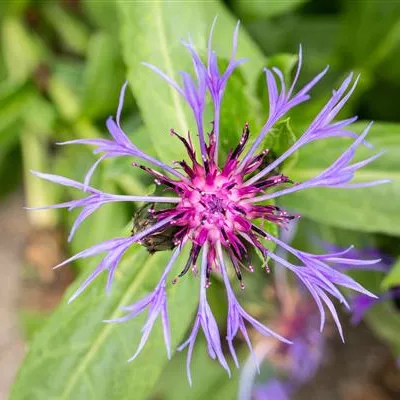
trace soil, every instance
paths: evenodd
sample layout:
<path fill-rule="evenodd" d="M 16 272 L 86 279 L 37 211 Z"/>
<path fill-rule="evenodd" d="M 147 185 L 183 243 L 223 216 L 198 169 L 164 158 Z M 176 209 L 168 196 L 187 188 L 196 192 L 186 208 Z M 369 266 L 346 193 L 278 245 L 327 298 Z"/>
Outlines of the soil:
<path fill-rule="evenodd" d="M 25 349 L 24 342 L 19 327 L 17 310 L 18 308 L 20 289 L 21 255 L 24 247 L 24 243 L 28 228 L 23 207 L 22 196 L 19 194 L 15 194 L 2 201 L 0 205 L 0 224 L 2 232 L 0 242 L 0 319 L 1 323 L 0 338 L 0 400 L 7 400 L 9 391 L 19 365 L 23 358 Z"/>

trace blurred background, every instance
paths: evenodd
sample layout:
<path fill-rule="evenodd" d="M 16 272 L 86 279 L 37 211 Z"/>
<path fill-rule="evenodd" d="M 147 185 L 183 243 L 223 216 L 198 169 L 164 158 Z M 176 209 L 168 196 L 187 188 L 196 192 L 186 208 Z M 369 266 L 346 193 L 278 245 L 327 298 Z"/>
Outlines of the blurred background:
<path fill-rule="evenodd" d="M 26 212 L 24 208 L 56 203 L 78 195 L 32 177 L 30 170 L 47 171 L 80 180 L 96 158 L 88 147 L 56 146 L 58 141 L 106 136 L 105 119 L 116 112 L 120 87 L 128 77 L 131 87 L 124 108 L 124 129 L 133 135 L 135 144 L 150 152 L 157 152 L 157 141 L 169 135 L 170 122 L 156 121 L 159 91 L 152 78 L 141 71 L 140 60 L 156 62 L 164 50 L 180 68 L 179 41 L 190 33 L 196 44 L 205 49 L 206 37 L 214 16 L 218 14 L 217 34 L 228 38 L 217 45 L 224 57 L 229 55 L 232 31 L 236 20 L 242 20 L 239 48 L 253 66 L 234 78 L 236 85 L 227 90 L 232 99 L 226 118 L 228 130 L 249 120 L 256 126 L 265 116 L 266 89 L 262 76 L 262 66 L 278 66 L 290 75 L 301 42 L 304 53 L 302 81 L 309 79 L 329 64 L 330 72 L 319 85 L 311 102 L 290 116 L 290 131 L 297 135 L 350 70 L 361 74 L 359 85 L 346 110 L 349 115 L 356 114 L 361 121 L 377 121 L 371 133 L 371 144 L 390 151 L 383 160 L 366 169 L 365 178 L 380 177 L 395 180 L 389 188 L 376 188 L 348 194 L 312 191 L 286 200 L 283 204 L 305 216 L 294 239 L 303 248 L 315 248 L 315 237 L 339 246 L 353 243 L 362 248 L 373 248 L 389 258 L 387 273 L 368 272 L 358 276 L 372 291 L 385 292 L 400 284 L 400 264 L 395 262 L 400 253 L 400 214 L 398 208 L 400 197 L 400 117 L 398 96 L 400 91 L 400 1 L 300 0 L 233 0 L 142 2 L 138 1 L 70 0 L 2 0 L 0 4 L 0 259 L 1 276 L 0 289 L 0 399 L 7 399 L 25 353 L 36 340 L 48 341 L 52 362 L 42 364 L 40 350 L 28 357 L 25 371 L 43 370 L 40 378 L 29 372 L 22 372 L 14 387 L 12 399 L 147 399 L 235 399 L 239 389 L 239 376 L 229 381 L 223 373 L 214 371 L 201 356 L 195 358 L 197 383 L 191 392 L 187 387 L 183 358 L 175 357 L 170 365 L 163 360 L 161 369 L 133 372 L 122 380 L 149 380 L 145 390 L 128 393 L 121 388 L 120 376 L 113 376 L 110 394 L 87 391 L 85 380 L 92 374 L 101 379 L 113 369 L 109 363 L 119 363 L 114 353 L 98 360 L 89 372 L 74 361 L 85 359 L 87 354 L 72 346 L 62 350 L 47 332 L 54 331 L 63 341 L 62 331 L 67 330 L 79 348 L 80 332 L 73 330 L 74 321 L 58 311 L 49 319 L 69 286 L 88 266 L 85 260 L 55 271 L 51 268 L 67 256 L 100 241 L 117 235 L 131 219 L 133 210 L 118 203 L 103 209 L 86 221 L 71 244 L 65 239 L 74 217 L 65 211 Z M 315 376 L 296 390 L 293 399 L 366 399 L 387 400 L 400 398 L 400 373 L 395 360 L 400 356 L 400 302 L 391 296 L 388 301 L 375 307 L 357 327 L 352 326 L 346 313 L 342 314 L 347 342 L 342 344 L 336 331 L 328 329 L 323 359 Z M 135 194 L 145 191 L 150 183 L 122 160 L 109 160 L 94 177 L 95 184 L 106 191 Z M 306 178 L 341 148 L 324 144 L 301 154 L 292 166 L 294 177 Z M 60 386 L 75 373 L 69 389 L 60 397 L 44 382 L 54 375 Z M 262 287 L 252 295 L 247 306 L 260 309 L 256 293 L 268 300 L 274 288 Z M 132 354 L 136 346 L 128 337 L 124 343 Z M 95 371 L 107 357 L 111 357 L 103 370 Z M 361 130 L 366 123 L 357 121 L 356 129 Z"/>

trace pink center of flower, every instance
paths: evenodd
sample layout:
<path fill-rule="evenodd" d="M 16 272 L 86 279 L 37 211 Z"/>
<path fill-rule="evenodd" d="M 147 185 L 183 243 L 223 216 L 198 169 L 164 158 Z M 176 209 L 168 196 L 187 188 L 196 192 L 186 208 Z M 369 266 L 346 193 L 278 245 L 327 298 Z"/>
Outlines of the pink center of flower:
<path fill-rule="evenodd" d="M 220 168 L 215 161 L 215 137 L 212 131 L 209 136 L 209 146 L 206 147 L 207 157 L 203 157 L 201 165 L 197 160 L 191 140 L 187 140 L 171 130 L 185 146 L 192 163 L 190 166 L 186 161 L 175 162 L 182 168 L 186 175 L 179 180 L 175 180 L 144 166 L 139 166 L 155 176 L 155 182 L 159 185 L 164 185 L 175 192 L 182 199 L 179 203 L 170 208 L 154 211 L 153 215 L 158 218 L 172 217 L 170 224 L 178 228 L 174 236 L 174 242 L 176 246 L 186 240 L 192 241 L 193 245 L 189 258 L 183 270 L 179 276 L 183 276 L 191 268 L 196 272 L 196 262 L 201 248 L 207 241 L 211 247 L 208 256 L 207 276 L 213 267 L 217 267 L 215 248 L 217 243 L 221 243 L 229 254 L 239 280 L 242 280 L 240 266 L 252 270 L 251 262 L 249 258 L 246 242 L 259 249 L 266 259 L 268 253 L 258 240 L 260 235 L 265 238 L 264 232 L 254 224 L 254 220 L 266 220 L 282 226 L 295 217 L 289 215 L 278 207 L 273 205 L 258 205 L 247 201 L 265 190 L 291 181 L 285 175 L 277 175 L 267 176 L 253 184 L 246 183 L 247 176 L 255 173 L 262 164 L 268 150 L 244 162 L 239 160 L 249 137 L 249 129 L 246 123 L 240 142 L 237 147 L 229 152 L 225 164 Z"/>
<path fill-rule="evenodd" d="M 215 171 L 215 177 L 204 179 L 197 177 L 192 180 L 191 184 L 185 185 L 181 203 L 177 206 L 177 210 L 183 210 L 184 214 L 176 225 L 187 226 L 190 228 L 190 234 L 191 238 L 201 245 L 207 240 L 213 243 L 226 240 L 224 233 L 231 233 L 242 230 L 241 225 L 246 224 L 245 220 L 240 214 L 244 214 L 247 207 L 241 204 L 236 181 L 223 176 L 220 171 Z"/>

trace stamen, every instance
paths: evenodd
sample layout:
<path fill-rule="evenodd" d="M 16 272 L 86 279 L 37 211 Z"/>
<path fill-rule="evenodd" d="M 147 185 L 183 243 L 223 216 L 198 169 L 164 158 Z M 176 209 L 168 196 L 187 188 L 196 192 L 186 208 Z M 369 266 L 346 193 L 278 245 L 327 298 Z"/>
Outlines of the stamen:
<path fill-rule="evenodd" d="M 249 161 L 244 170 L 243 174 L 246 175 L 247 175 L 253 172 L 258 168 L 259 168 L 263 161 L 266 155 L 269 153 L 269 149 L 265 149 L 258 155 L 254 157 Z"/>
<path fill-rule="evenodd" d="M 247 121 L 244 127 L 242 135 L 238 145 L 232 153 L 230 157 L 230 160 L 235 160 L 239 157 L 243 150 L 248 140 L 250 132 L 249 129 L 249 125 Z"/>
<path fill-rule="evenodd" d="M 186 162 L 187 161 L 181 160 L 183 161 L 176 161 L 175 163 L 181 166 L 184 171 L 189 177 L 189 178 L 193 178 L 195 177 L 195 173 L 194 172 L 189 166 Z"/>
<path fill-rule="evenodd" d="M 170 179 L 164 175 L 150 168 L 140 164 L 134 162 L 133 161 L 132 166 L 137 167 L 147 172 L 155 177 L 156 179 L 154 180 L 157 185 L 159 185 L 163 184 L 170 187 L 175 190 L 179 190 L 179 186 L 177 185 L 181 182 L 177 181 L 174 181 Z"/>
<path fill-rule="evenodd" d="M 225 187 L 224 188 L 224 189 L 229 190 L 233 188 L 233 187 L 237 185 L 237 182 L 234 182 L 229 184 Z"/>
<path fill-rule="evenodd" d="M 211 283 L 210 279 L 211 273 L 211 269 L 210 265 L 207 265 L 206 270 L 206 283 L 205 287 L 208 288 L 210 287 Z"/>
<path fill-rule="evenodd" d="M 243 284 L 243 288 L 244 286 L 244 285 L 242 281 L 243 280 L 241 272 L 239 267 L 237 263 L 238 260 L 235 257 L 231 256 L 232 265 L 233 265 L 238 281 L 239 280 L 241 288 Z"/>
<path fill-rule="evenodd" d="M 171 128 L 170 131 L 171 134 L 176 136 L 184 145 L 188 153 L 190 158 L 193 162 L 197 164 L 195 151 L 194 150 L 192 146 L 185 138 L 178 134 L 175 130 Z M 190 142 L 190 134 L 188 134 L 189 136 L 189 140 Z"/>
<path fill-rule="evenodd" d="M 191 250 L 189 258 L 186 263 L 184 268 L 180 274 L 179 273 L 178 278 L 180 278 L 186 274 L 190 268 L 190 266 L 195 264 L 197 260 L 201 247 L 202 246 L 197 245 L 193 245 L 192 249 Z"/>

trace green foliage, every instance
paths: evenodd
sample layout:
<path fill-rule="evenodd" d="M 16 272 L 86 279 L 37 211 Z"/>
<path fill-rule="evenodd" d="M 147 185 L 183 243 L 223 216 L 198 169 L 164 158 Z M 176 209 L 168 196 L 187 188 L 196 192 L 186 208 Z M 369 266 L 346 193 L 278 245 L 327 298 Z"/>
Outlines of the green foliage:
<path fill-rule="evenodd" d="M 400 150 L 400 125 L 378 123 L 372 126 L 368 139 L 375 147 L 374 151 L 365 147 L 358 152 L 360 159 L 376 153 L 377 149 L 387 151 L 382 157 L 357 172 L 355 181 L 366 181 L 380 179 L 391 179 L 392 182 L 374 187 L 349 190 L 322 188 L 316 189 L 312 188 L 280 199 L 281 204 L 321 223 L 368 232 L 380 232 L 396 235 L 400 235 L 400 216 L 398 212 L 396 199 L 400 197 L 400 186 L 398 154 Z M 349 140 L 331 139 L 316 142 L 307 146 L 300 152 L 298 162 L 291 173 L 292 179 L 302 181 L 314 177 L 325 168 L 350 144 Z M 360 122 L 354 125 L 356 131 L 360 131 L 366 127 L 367 123 Z"/>
<path fill-rule="evenodd" d="M 124 399 L 134 392 L 136 400 L 146 398 L 168 361 L 163 346 L 162 332 L 160 324 L 154 329 L 142 354 L 130 365 L 125 361 L 133 355 L 140 339 L 144 318 L 138 317 L 123 324 L 105 323 L 101 320 L 117 318 L 124 314 L 119 308 L 130 304 L 143 296 L 157 284 L 162 267 L 168 261 L 168 254 L 158 253 L 152 256 L 138 246 L 131 250 L 119 267 L 110 293 L 106 296 L 104 291 L 105 279 L 100 278 L 72 304 L 62 303 L 49 319 L 44 328 L 36 335 L 13 389 L 10 399 L 39 399 L 48 398 L 69 399 Z M 167 289 L 173 348 L 181 341 L 195 310 L 197 301 L 195 280 L 186 279 L 177 285 L 169 284 Z M 67 299 L 94 267 L 94 263 L 88 265 L 88 274 L 80 278 L 67 293 Z"/>
<path fill-rule="evenodd" d="M 398 356 L 400 353 L 400 342 L 399 338 L 400 322 L 400 317 L 397 309 L 389 302 L 386 302 L 375 305 L 367 315 L 367 321 L 368 323 L 376 333 L 378 335 L 384 339 L 391 347 L 395 355 Z"/>
<path fill-rule="evenodd" d="M 13 17 L 9 17 L 3 21 L 1 29 L 3 53 L 4 60 L 7 68 L 9 82 L 20 83 L 26 81 L 38 64 L 40 60 L 40 46 L 36 38 L 29 34 L 21 21 Z"/>
<path fill-rule="evenodd" d="M 179 94 L 158 76 L 140 64 L 143 60 L 153 64 L 172 78 L 179 81 L 179 71 L 192 68 L 192 63 L 187 49 L 179 43 L 178 38 L 187 38 L 189 32 L 193 41 L 197 47 L 205 52 L 209 30 L 214 16 L 218 14 L 218 21 L 214 36 L 214 44 L 221 58 L 229 59 L 235 20 L 217 1 L 203 2 L 191 2 L 186 8 L 172 1 L 153 1 L 146 4 L 139 2 L 123 2 L 119 3 L 122 25 L 121 35 L 124 57 L 128 70 L 128 79 L 136 99 L 144 122 L 149 131 L 159 157 L 169 162 L 182 156 L 182 149 L 178 146 L 171 146 L 171 140 L 168 129 L 173 128 L 182 133 L 194 130 L 195 125 L 189 109 Z M 251 56 L 253 62 L 245 64 L 242 70 L 244 77 L 249 84 L 254 86 L 255 71 L 260 70 L 262 65 L 262 55 L 245 33 L 241 32 L 238 57 Z M 235 98 L 224 101 L 223 107 L 229 109 L 229 101 L 239 103 L 242 99 Z M 239 128 L 240 132 L 247 116 L 243 115 Z M 196 19 L 191 17 L 196 12 Z M 134 26 L 131 21 L 137 21 Z M 176 22 L 179 14 L 179 23 Z"/>
<path fill-rule="evenodd" d="M 259 19 L 275 17 L 282 14 L 289 12 L 303 4 L 309 0 L 287 0 L 283 1 L 269 0 L 255 0 L 251 1 L 241 0 L 233 0 L 233 6 L 236 11 L 246 19 Z"/>
<path fill-rule="evenodd" d="M 278 122 L 270 131 L 266 137 L 263 144 L 264 148 L 270 149 L 273 154 L 271 155 L 274 159 L 281 155 L 293 145 L 296 141 L 296 137 L 290 126 L 290 118 L 286 118 Z M 283 165 L 286 170 L 291 168 L 295 164 L 298 157 L 297 152 L 287 159 Z"/>
<path fill-rule="evenodd" d="M 193 379 L 193 385 L 191 388 L 188 383 L 184 381 L 186 377 L 186 353 L 177 353 L 163 373 L 154 391 L 154 397 L 161 396 L 165 400 L 184 400 L 188 399 L 195 400 L 207 399 L 212 400 L 222 398 L 232 398 L 234 397 L 219 397 L 219 393 L 224 387 L 228 386 L 232 388 L 233 393 L 237 393 L 239 372 L 233 364 L 230 365 L 233 375 L 230 380 L 225 370 L 214 360 L 210 359 L 207 350 L 207 343 L 203 337 L 199 337 L 194 350 L 192 359 L 191 368 Z M 242 355 L 241 359 L 245 358 Z"/>
<path fill-rule="evenodd" d="M 346 6 L 346 11 L 343 16 L 340 46 L 340 51 L 346 55 L 342 59 L 345 64 L 352 63 L 360 66 L 373 68 L 378 66 L 387 56 L 395 50 L 396 46 L 400 44 L 400 21 L 399 17 L 400 9 L 400 4 L 397 2 L 382 2 L 378 0 L 373 0 L 366 2 L 348 2 Z M 354 26 L 358 26 L 355 31 Z M 350 36 L 353 40 L 348 40 Z"/>
<path fill-rule="evenodd" d="M 249 83 L 244 75 L 240 70 L 236 70 L 232 75 L 228 82 L 224 96 L 221 109 L 221 120 L 220 124 L 222 157 L 225 157 L 229 150 L 236 146 L 242 134 L 245 123 L 248 122 L 251 135 L 253 135 L 260 131 L 265 118 L 262 114 L 261 105 L 251 89 Z M 209 117 L 206 116 L 206 121 L 212 121 L 212 108 L 210 103 L 209 108 Z M 221 69 L 224 70 L 229 62 L 222 63 Z"/>
<path fill-rule="evenodd" d="M 76 17 L 72 15 L 54 2 L 53 4 L 45 4 L 42 9 L 43 11 L 43 16 L 58 35 L 61 43 L 69 51 L 71 51 L 77 54 L 85 54 L 87 49 L 89 37 L 89 30 L 87 26 Z"/>
<path fill-rule="evenodd" d="M 385 277 L 382 282 L 382 288 L 383 290 L 387 290 L 391 288 L 391 287 L 398 286 L 400 285 L 400 259 L 395 262 L 390 271 Z"/>
<path fill-rule="evenodd" d="M 82 0 L 82 6 L 85 13 L 91 22 L 98 28 L 108 33 L 112 33 L 115 38 L 118 36 L 119 23 L 117 15 L 117 11 L 116 2 L 112 1 L 102 2 L 100 6 L 98 2 L 91 0 Z"/>
<path fill-rule="evenodd" d="M 83 108 L 85 115 L 92 118 L 101 117 L 114 112 L 118 99 L 119 90 L 122 85 L 124 77 L 124 72 L 118 46 L 115 43 L 115 38 L 105 33 L 93 34 L 88 46 L 88 53 L 84 79 Z"/>
<path fill-rule="evenodd" d="M 53 147 L 54 142 L 80 137 L 89 138 L 105 135 L 104 121 L 116 112 L 120 85 L 127 77 L 133 94 L 127 93 L 123 116 L 123 126 L 137 147 L 168 162 L 183 157 L 183 148 L 168 135 L 171 127 L 183 134 L 190 130 L 194 138 L 196 131 L 190 110 L 173 88 L 140 63 L 149 61 L 180 83 L 179 70 L 192 70 L 190 54 L 178 41 L 190 37 L 204 60 L 209 31 L 213 18 L 218 15 L 213 42 L 222 68 L 230 57 L 233 30 L 238 19 L 245 22 L 240 28 L 238 56 L 249 59 L 233 75 L 228 84 L 223 102 L 221 120 L 222 155 L 235 145 L 247 120 L 250 124 L 251 139 L 260 131 L 268 115 L 268 95 L 262 68 L 275 66 L 283 70 L 287 82 L 292 78 L 299 43 L 303 44 L 304 56 L 301 84 L 330 63 L 331 71 L 312 94 L 313 98 L 274 127 L 261 145 L 280 155 L 295 141 L 337 84 L 350 69 L 362 72 L 360 84 L 345 113 L 357 113 L 364 119 L 390 120 L 394 123 L 377 122 L 368 138 L 376 149 L 361 148 L 356 157 L 364 157 L 382 149 L 388 152 L 357 174 L 357 180 L 392 179 L 392 183 L 373 188 L 351 190 L 329 189 L 311 189 L 279 199 L 282 205 L 309 218 L 300 228 L 296 243 L 303 249 L 315 248 L 313 234 L 344 247 L 350 243 L 388 248 L 398 257 L 400 183 L 399 179 L 400 123 L 397 100 L 400 83 L 400 21 L 398 3 L 375 0 L 360 2 L 332 2 L 323 10 L 322 3 L 302 1 L 228 1 L 235 15 L 219 0 L 179 2 L 171 0 L 98 2 L 82 0 L 78 9 L 71 2 L 22 0 L 0 2 L 0 165 L 1 195 L 19 182 L 21 165 L 24 173 L 27 206 L 34 201 L 47 204 L 76 197 L 76 191 L 62 189 L 29 177 L 29 169 L 37 168 L 81 180 L 95 158 L 87 147 Z M 46 321 L 31 315 L 23 316 L 30 343 L 29 351 L 15 384 L 11 399 L 146 399 L 150 398 L 203 399 L 236 398 L 239 372 L 231 381 L 216 363 L 209 360 L 204 339 L 200 336 L 193 360 L 193 389 L 189 388 L 185 376 L 185 354 L 175 354 L 171 363 L 167 363 L 160 326 L 153 332 L 142 355 L 130 365 L 125 362 L 135 351 L 145 317 L 140 317 L 123 324 L 103 324 L 101 320 L 121 316 L 120 306 L 130 303 L 153 290 L 169 254 L 148 255 L 143 249 L 133 248 L 118 268 L 116 281 L 109 296 L 104 293 L 104 277 L 100 278 L 72 304 L 63 303 Z M 119 234 L 123 226 L 128 236 L 132 211 L 129 206 L 116 203 L 105 206 L 82 224 L 68 250 L 74 253 L 97 242 Z M 331 139 L 309 145 L 285 163 L 283 170 L 296 180 L 309 179 L 328 166 L 350 141 Z M 102 190 L 132 194 L 149 193 L 149 180 L 131 166 L 128 158 L 104 161 L 93 178 L 93 184 Z M 175 286 L 167 285 L 174 349 L 191 324 L 197 300 L 198 282 L 190 277 Z M 399 316 L 389 303 L 374 308 L 367 318 L 373 329 L 399 353 Z M 374 291 L 400 284 L 400 269 L 398 261 L 388 275 L 359 272 L 356 278 Z M 210 303 L 223 333 L 226 313 L 223 286 L 216 282 L 210 294 Z M 266 280 L 259 279 L 258 272 L 246 279 L 247 294 L 241 299 L 259 306 Z M 75 263 L 80 273 L 66 298 L 97 265 L 96 260 Z M 76 213 L 61 212 L 56 216 L 67 232 Z M 55 218 L 30 218 L 32 225 L 53 224 Z M 212 118 L 211 104 L 207 102 L 205 123 L 206 131 Z M 360 132 L 367 123 L 357 123 L 354 129 Z M 276 226 L 269 226 L 268 231 L 278 234 Z M 390 236 L 376 237 L 375 233 L 383 233 Z"/>

